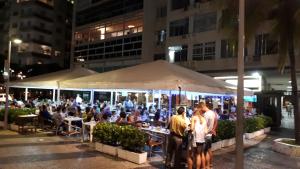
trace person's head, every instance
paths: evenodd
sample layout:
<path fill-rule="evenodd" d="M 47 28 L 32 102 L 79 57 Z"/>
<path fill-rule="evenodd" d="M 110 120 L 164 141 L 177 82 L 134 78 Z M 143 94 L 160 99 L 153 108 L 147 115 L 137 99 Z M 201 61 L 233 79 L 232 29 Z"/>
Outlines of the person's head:
<path fill-rule="evenodd" d="M 42 105 L 42 110 L 45 111 L 47 110 L 47 106 L 46 105 Z"/>
<path fill-rule="evenodd" d="M 127 116 L 127 122 L 130 122 L 128 123 L 133 122 L 134 122 L 134 116 L 130 114 L 130 115 Z"/>
<path fill-rule="evenodd" d="M 81 112 L 81 107 L 79 106 L 77 106 L 76 109 L 77 112 Z"/>
<path fill-rule="evenodd" d="M 225 109 L 223 112 L 224 115 L 227 115 L 228 113 Z"/>
<path fill-rule="evenodd" d="M 86 113 L 88 113 L 92 110 L 91 109 L 90 107 L 86 107 L 85 110 Z"/>
<path fill-rule="evenodd" d="M 113 114 L 111 115 L 115 115 L 116 113 L 116 111 L 114 109 L 111 113 Z"/>
<path fill-rule="evenodd" d="M 62 112 L 66 112 L 66 107 L 64 105 L 62 108 Z"/>
<path fill-rule="evenodd" d="M 177 111 L 178 115 L 183 115 L 185 112 L 185 108 L 183 107 L 179 107 Z"/>
<path fill-rule="evenodd" d="M 205 102 L 201 102 L 197 105 L 197 109 L 203 113 L 207 111 L 208 109 L 208 108 Z"/>
<path fill-rule="evenodd" d="M 122 118 L 126 118 L 126 114 L 123 110 L 120 114 L 121 119 Z"/>
<path fill-rule="evenodd" d="M 108 113 L 107 115 L 106 113 L 102 115 L 102 119 L 105 120 L 109 119 L 108 118 Z"/>
<path fill-rule="evenodd" d="M 59 113 L 61 110 L 61 106 L 58 106 L 56 109 L 57 112 Z"/>

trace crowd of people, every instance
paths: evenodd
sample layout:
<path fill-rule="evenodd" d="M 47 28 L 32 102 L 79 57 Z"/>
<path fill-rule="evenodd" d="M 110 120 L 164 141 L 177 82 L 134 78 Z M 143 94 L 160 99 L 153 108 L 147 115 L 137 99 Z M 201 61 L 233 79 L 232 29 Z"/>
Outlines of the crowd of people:
<path fill-rule="evenodd" d="M 168 149 L 166 163 L 166 168 L 171 168 L 171 162 L 174 155 L 174 168 L 184 168 L 181 164 L 182 160 L 183 143 L 185 142 L 186 135 L 188 135 L 186 142 L 188 143 L 186 149 L 187 150 L 186 157 L 188 168 L 192 169 L 195 163 L 197 169 L 204 168 L 208 169 L 212 167 L 212 153 L 211 149 L 212 141 L 213 137 L 216 136 L 216 131 L 217 127 L 218 117 L 217 113 L 209 109 L 205 102 L 200 102 L 194 109 L 192 119 L 187 121 L 185 109 L 181 106 L 177 111 L 177 115 L 173 115 L 170 120 L 169 127 L 170 131 Z"/>

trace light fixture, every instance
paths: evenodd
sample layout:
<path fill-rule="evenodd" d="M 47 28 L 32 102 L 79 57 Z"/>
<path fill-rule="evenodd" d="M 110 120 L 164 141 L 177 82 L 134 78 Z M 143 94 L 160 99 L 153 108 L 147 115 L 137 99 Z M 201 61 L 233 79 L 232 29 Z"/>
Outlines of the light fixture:
<path fill-rule="evenodd" d="M 291 81 L 287 81 L 290 83 L 291 83 Z"/>
<path fill-rule="evenodd" d="M 256 77 L 260 77 L 261 75 L 257 72 L 255 72 L 251 74 L 253 75 L 251 76 Z"/>
<path fill-rule="evenodd" d="M 20 39 L 13 39 L 13 43 L 17 44 L 21 44 L 22 42 L 22 40 Z"/>
<path fill-rule="evenodd" d="M 134 28 L 136 26 L 132 25 L 128 25 L 128 28 Z"/>
<path fill-rule="evenodd" d="M 288 89 L 292 89 L 292 86 L 287 86 Z"/>

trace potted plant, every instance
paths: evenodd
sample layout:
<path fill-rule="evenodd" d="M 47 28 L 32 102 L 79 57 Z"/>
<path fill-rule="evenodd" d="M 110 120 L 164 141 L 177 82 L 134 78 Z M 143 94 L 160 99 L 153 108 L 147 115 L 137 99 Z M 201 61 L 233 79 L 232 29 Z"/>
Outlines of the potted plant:
<path fill-rule="evenodd" d="M 118 157 L 138 164 L 145 163 L 147 159 L 147 152 L 144 152 L 142 151 L 144 146 L 145 146 L 146 140 L 146 134 L 138 129 L 132 126 L 122 126 L 121 131 L 121 136 L 120 138 L 122 149 L 118 149 Z"/>
<path fill-rule="evenodd" d="M 263 115 L 259 115 L 258 117 L 262 118 L 264 122 L 263 124 L 264 126 L 264 133 L 269 133 L 271 131 L 271 127 L 270 126 L 272 125 L 273 121 L 271 117 Z"/>
<path fill-rule="evenodd" d="M 246 139 L 251 139 L 253 138 L 264 134 L 264 119 L 260 117 L 252 117 L 254 118 L 249 118 L 245 120 L 245 133 L 246 131 L 245 135 Z"/>
<path fill-rule="evenodd" d="M 117 147 L 119 143 L 120 131 L 120 126 L 110 123 L 100 123 L 96 125 L 93 134 L 96 141 L 97 141 L 95 146 L 98 151 L 111 155 L 116 156 L 117 154 Z"/>

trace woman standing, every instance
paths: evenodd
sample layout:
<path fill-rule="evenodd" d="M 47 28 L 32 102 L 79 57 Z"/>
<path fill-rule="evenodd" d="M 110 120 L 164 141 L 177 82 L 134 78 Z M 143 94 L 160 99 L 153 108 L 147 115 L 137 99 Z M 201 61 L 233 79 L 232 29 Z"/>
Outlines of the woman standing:
<path fill-rule="evenodd" d="M 205 162 L 204 147 L 205 140 L 205 136 L 207 133 L 207 126 L 205 118 L 202 116 L 198 110 L 196 110 L 191 120 L 191 131 L 193 136 L 192 143 L 192 147 L 188 152 L 187 158 L 188 168 L 191 169 L 193 168 L 193 155 L 194 155 L 196 162 L 196 168 L 199 169 L 201 168 L 201 164 L 202 164 L 202 168 L 206 168 Z"/>

